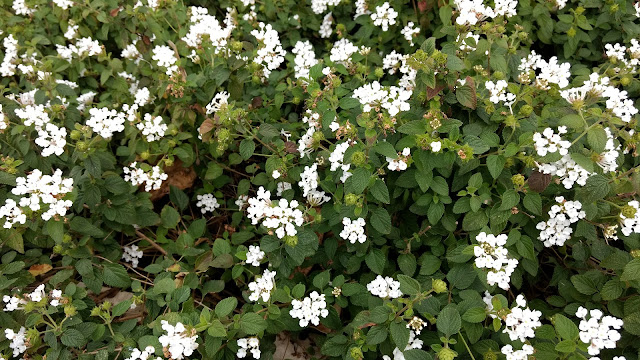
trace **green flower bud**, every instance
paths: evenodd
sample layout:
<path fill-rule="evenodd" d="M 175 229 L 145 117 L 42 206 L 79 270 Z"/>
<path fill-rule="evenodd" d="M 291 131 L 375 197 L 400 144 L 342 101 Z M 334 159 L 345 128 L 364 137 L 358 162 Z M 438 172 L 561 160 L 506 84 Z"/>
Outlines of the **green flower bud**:
<path fill-rule="evenodd" d="M 99 307 L 94 307 L 91 311 L 91 316 L 99 316 L 101 315 L 101 311 Z"/>
<path fill-rule="evenodd" d="M 259 76 L 255 75 L 253 75 L 252 78 L 252 82 L 255 84 L 260 84 L 261 82 L 261 78 Z"/>
<path fill-rule="evenodd" d="M 521 174 L 515 174 L 517 175 L 513 175 L 511 179 L 514 185 L 519 187 L 524 186 L 525 182 L 525 177 Z"/>
<path fill-rule="evenodd" d="M 567 36 L 571 38 L 575 37 L 577 33 L 578 32 L 574 29 L 576 28 L 571 27 L 568 31 L 567 29 Z"/>
<path fill-rule="evenodd" d="M 439 360 L 453 360 L 456 356 L 457 358 L 457 353 L 453 350 L 452 349 L 443 347 L 437 354 Z"/>
<path fill-rule="evenodd" d="M 518 36 L 520 40 L 526 40 L 528 37 L 528 33 L 524 32 L 520 32 L 519 34 L 518 32 Z"/>
<path fill-rule="evenodd" d="M 630 251 L 632 258 L 640 258 L 640 249 L 634 249 Z"/>
<path fill-rule="evenodd" d="M 512 115 L 509 115 L 505 118 L 504 123 L 505 125 L 509 127 L 513 128 L 517 127 L 518 123 L 516 118 Z"/>
<path fill-rule="evenodd" d="M 72 130 L 70 134 L 71 139 L 75 140 L 79 140 L 82 136 L 82 132 L 81 132 L 78 130 Z"/>
<path fill-rule="evenodd" d="M 505 78 L 505 74 L 503 72 L 499 71 L 495 71 L 493 74 L 493 77 L 499 80 L 501 80 Z"/>
<path fill-rule="evenodd" d="M 378 78 L 382 78 L 384 75 L 384 71 L 381 67 L 377 67 L 374 71 L 374 75 Z"/>
<path fill-rule="evenodd" d="M 88 143 L 83 141 L 81 141 L 76 144 L 76 149 L 81 152 L 84 152 L 88 150 Z"/>
<path fill-rule="evenodd" d="M 529 105 L 525 105 L 520 108 L 519 113 L 524 116 L 529 116 L 533 111 L 533 107 Z"/>
<path fill-rule="evenodd" d="M 171 158 L 164 160 L 164 164 L 169 167 L 173 165 L 174 164 L 174 160 Z"/>
<path fill-rule="evenodd" d="M 447 285 L 443 280 L 437 279 L 432 279 L 432 286 L 433 290 L 437 293 L 443 293 L 447 291 Z"/>
<path fill-rule="evenodd" d="M 102 308 L 105 310 L 109 310 L 110 309 L 112 305 L 111 303 L 112 302 L 106 301 L 102 304 Z"/>
<path fill-rule="evenodd" d="M 345 201 L 346 205 L 350 205 L 348 206 L 355 205 L 358 201 L 358 196 L 354 194 L 350 193 L 345 195 Z"/>
<path fill-rule="evenodd" d="M 312 139 L 315 144 L 317 144 L 324 140 L 325 138 L 322 132 L 318 131 L 317 131 L 312 135 Z"/>
<path fill-rule="evenodd" d="M 581 6 L 580 6 L 576 8 L 575 13 L 578 15 L 580 15 L 585 12 L 585 8 Z"/>
<path fill-rule="evenodd" d="M 284 240 L 285 244 L 286 244 L 291 247 L 295 247 L 298 243 L 298 237 L 296 236 L 285 236 L 283 240 Z"/>
<path fill-rule="evenodd" d="M 65 305 L 64 311 L 65 315 L 69 317 L 73 316 L 77 314 L 77 310 L 75 306 L 71 305 L 67 305 L 66 307 Z"/>
<path fill-rule="evenodd" d="M 360 347 L 352 347 L 350 350 L 350 354 L 351 358 L 355 360 L 359 360 L 363 359 L 363 353 Z"/>
<path fill-rule="evenodd" d="M 631 83 L 631 79 L 632 80 L 630 76 L 627 75 L 623 77 L 620 82 L 621 82 L 621 85 L 626 86 L 627 86 Z"/>
<path fill-rule="evenodd" d="M 366 165 L 366 156 L 364 153 L 364 152 L 359 151 L 353 153 L 351 159 L 351 163 L 354 165 L 359 167 L 364 165 L 365 163 Z"/>
<path fill-rule="evenodd" d="M 72 239 L 70 235 L 69 234 L 65 234 L 64 233 L 62 242 L 65 243 L 70 243 Z"/>
<path fill-rule="evenodd" d="M 220 128 L 217 132 L 217 137 L 218 141 L 223 142 L 224 142 L 230 139 L 231 134 L 229 130 L 225 128 Z"/>
<path fill-rule="evenodd" d="M 483 354 L 483 360 L 497 360 L 498 357 L 497 356 L 493 351 L 489 351 Z"/>
<path fill-rule="evenodd" d="M 634 218 L 636 213 L 636 209 L 632 206 L 628 205 L 626 205 L 622 207 L 621 214 L 623 216 L 626 218 Z"/>
<path fill-rule="evenodd" d="M 140 156 L 142 160 L 146 160 L 150 157 L 150 153 L 147 151 L 145 151 L 141 153 Z"/>
<path fill-rule="evenodd" d="M 238 41 L 233 41 L 231 45 L 231 46 L 233 50 L 234 51 L 238 52 L 242 51 L 243 46 L 242 42 Z"/>
<path fill-rule="evenodd" d="M 58 244 L 53 247 L 53 252 L 58 254 L 62 253 L 63 249 L 63 246 Z"/>

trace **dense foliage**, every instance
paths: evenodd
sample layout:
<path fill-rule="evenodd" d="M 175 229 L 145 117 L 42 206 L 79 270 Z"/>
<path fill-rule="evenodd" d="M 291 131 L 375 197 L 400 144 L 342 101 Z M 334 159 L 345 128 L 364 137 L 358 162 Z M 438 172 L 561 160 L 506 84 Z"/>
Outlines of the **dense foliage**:
<path fill-rule="evenodd" d="M 637 96 L 640 91 L 640 5 L 629 0 L 223 0 L 214 1 L 0 0 L 0 223 L 1 359 L 272 359 L 278 333 L 312 339 L 306 355 L 320 359 L 542 359 L 637 359 L 640 346 L 640 173 Z"/>

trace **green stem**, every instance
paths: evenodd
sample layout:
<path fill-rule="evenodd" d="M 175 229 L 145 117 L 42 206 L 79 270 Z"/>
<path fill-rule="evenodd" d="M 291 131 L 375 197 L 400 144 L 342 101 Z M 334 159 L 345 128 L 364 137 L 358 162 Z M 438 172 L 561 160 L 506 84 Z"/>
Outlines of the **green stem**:
<path fill-rule="evenodd" d="M 473 360 L 475 360 L 475 358 L 472 353 L 462 333 L 459 333 L 459 336 L 462 341 L 464 344 L 468 352 L 472 359 Z"/>

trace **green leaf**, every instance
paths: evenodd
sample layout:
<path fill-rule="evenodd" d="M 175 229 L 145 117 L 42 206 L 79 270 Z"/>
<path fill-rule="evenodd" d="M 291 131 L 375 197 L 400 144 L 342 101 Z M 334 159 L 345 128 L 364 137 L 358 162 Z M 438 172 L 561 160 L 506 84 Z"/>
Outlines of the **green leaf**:
<path fill-rule="evenodd" d="M 639 280 L 640 278 L 640 259 L 634 259 L 625 265 L 621 278 L 622 281 L 628 281 Z"/>
<path fill-rule="evenodd" d="M 523 200 L 523 204 L 526 209 L 535 215 L 542 215 L 542 200 L 540 194 L 528 192 L 525 196 Z"/>
<path fill-rule="evenodd" d="M 497 179 L 504 169 L 504 165 L 506 164 L 506 160 L 503 156 L 499 155 L 489 155 L 487 158 L 487 167 L 491 175 L 494 179 Z"/>
<path fill-rule="evenodd" d="M 443 333 L 447 338 L 457 333 L 461 330 L 461 319 L 460 315 L 458 311 L 454 306 L 450 304 L 440 311 L 437 317 L 436 325 L 438 330 Z"/>
<path fill-rule="evenodd" d="M 377 179 L 372 186 L 369 191 L 373 196 L 376 200 L 380 201 L 381 203 L 388 204 L 390 203 L 390 197 L 389 192 L 387 186 L 382 180 L 378 179 Z"/>
<path fill-rule="evenodd" d="M 582 187 L 578 193 L 581 201 L 584 204 L 594 203 L 598 200 L 602 199 L 608 194 L 610 190 L 609 179 L 601 175 L 597 174 L 589 177 L 586 182 L 585 186 Z"/>
<path fill-rule="evenodd" d="M 209 326 L 207 330 L 207 332 L 210 336 L 215 337 L 226 337 L 227 333 L 225 328 L 221 321 L 217 319 L 214 319 Z"/>
<path fill-rule="evenodd" d="M 154 288 L 154 292 L 158 294 L 168 293 L 172 293 L 176 288 L 175 281 L 171 278 L 166 277 L 156 281 Z"/>
<path fill-rule="evenodd" d="M 217 178 L 222 175 L 223 171 L 223 168 L 219 165 L 213 162 L 210 162 L 207 168 L 207 170 L 205 174 L 205 179 L 208 180 L 213 180 Z"/>
<path fill-rule="evenodd" d="M 82 333 L 75 329 L 69 328 L 64 331 L 60 339 L 63 345 L 74 348 L 79 348 L 84 345 L 86 341 Z"/>
<path fill-rule="evenodd" d="M 161 218 L 162 224 L 165 228 L 170 229 L 174 229 L 177 225 L 180 220 L 180 215 L 176 209 L 169 205 L 165 205 L 161 212 Z"/>
<path fill-rule="evenodd" d="M 410 350 L 406 350 L 403 352 L 404 358 L 406 360 L 433 360 L 433 357 L 427 351 L 420 349 L 408 349 Z"/>
<path fill-rule="evenodd" d="M 179 210 L 184 210 L 188 205 L 189 204 L 189 200 L 188 196 L 184 193 L 184 191 L 175 186 L 171 185 L 170 186 L 170 198 L 171 202 L 178 206 Z"/>
<path fill-rule="evenodd" d="M 468 108 L 475 109 L 477 104 L 476 92 L 473 81 L 471 77 L 467 77 L 466 80 L 465 85 L 456 87 L 456 98 L 460 104 Z"/>
<path fill-rule="evenodd" d="M 560 119 L 559 125 L 562 125 L 567 126 L 574 129 L 581 130 L 584 128 L 584 121 L 580 115 L 576 114 L 569 114 Z"/>
<path fill-rule="evenodd" d="M 365 262 L 370 269 L 375 273 L 380 275 L 383 273 L 386 262 L 386 257 L 380 249 L 376 248 L 372 248 L 365 258 Z"/>
<path fill-rule="evenodd" d="M 406 326 L 406 322 L 392 322 L 389 327 L 391 338 L 397 347 L 403 349 L 407 346 L 410 336 L 410 330 Z"/>
<path fill-rule="evenodd" d="M 604 128 L 600 125 L 597 126 L 593 127 L 587 132 L 587 140 L 592 150 L 598 153 L 603 153 L 608 139 Z"/>
<path fill-rule="evenodd" d="M 120 264 L 104 263 L 103 278 L 104 283 L 110 286 L 122 288 L 126 288 L 130 286 L 131 281 L 129 275 L 124 267 Z"/>
<path fill-rule="evenodd" d="M 366 336 L 366 338 L 367 344 L 371 345 L 375 345 L 379 344 L 383 342 L 387 339 L 388 335 L 388 332 L 386 328 L 382 326 L 373 326 L 368 332 Z"/>
<path fill-rule="evenodd" d="M 638 336 L 640 336 L 640 312 L 635 312 L 623 318 L 623 326 L 625 330 L 631 334 Z"/>
<path fill-rule="evenodd" d="M 128 311 L 131 307 L 132 301 L 131 299 L 123 301 L 122 301 L 114 306 L 113 305 L 112 311 L 112 315 L 113 317 L 117 317 L 122 315 Z"/>
<path fill-rule="evenodd" d="M 377 143 L 374 147 L 373 150 L 382 155 L 389 158 L 396 159 L 398 158 L 398 154 L 394 147 L 388 142 L 385 141 Z"/>
<path fill-rule="evenodd" d="M 358 168 L 353 171 L 352 175 L 346 181 L 345 187 L 347 188 L 349 192 L 356 194 L 361 194 L 366 188 L 368 184 L 371 177 L 371 173 L 367 170 L 363 168 Z"/>
<path fill-rule="evenodd" d="M 355 108 L 361 105 L 358 99 L 351 97 L 345 96 L 347 97 L 342 97 L 339 102 L 340 109 L 341 108 L 347 110 L 354 108 Z"/>
<path fill-rule="evenodd" d="M 416 257 L 412 254 L 401 254 L 398 258 L 398 265 L 400 269 L 405 275 L 409 276 L 413 276 L 416 270 L 417 266 Z"/>
<path fill-rule="evenodd" d="M 567 340 L 574 340 L 578 338 L 579 332 L 578 328 L 573 321 L 561 314 L 555 314 L 554 317 L 554 323 L 556 331 L 561 338 Z"/>
<path fill-rule="evenodd" d="M 486 311 L 484 308 L 478 307 L 473 307 L 466 311 L 464 315 L 462 316 L 462 320 L 472 323 L 478 323 L 484 321 L 486 317 Z"/>
<path fill-rule="evenodd" d="M 577 291 L 583 294 L 587 295 L 591 295 L 595 293 L 597 289 L 593 281 L 588 277 L 584 275 L 575 275 L 571 277 L 571 281 Z"/>
<path fill-rule="evenodd" d="M 64 230 L 63 221 L 58 221 L 51 219 L 51 220 L 47 222 L 47 231 L 49 235 L 57 244 L 61 244 L 63 240 L 64 232 Z"/>
<path fill-rule="evenodd" d="M 249 312 L 244 314 L 243 314 L 240 320 L 240 329 L 246 333 L 250 335 L 254 335 L 259 333 L 259 332 L 263 331 L 267 328 L 267 324 L 266 320 L 259 315 L 253 312 Z"/>
<path fill-rule="evenodd" d="M 236 298 L 234 297 L 230 297 L 222 300 L 216 304 L 215 308 L 215 312 L 216 314 L 219 318 L 224 317 L 230 314 L 236 309 L 238 302 Z"/>
<path fill-rule="evenodd" d="M 329 283 L 330 279 L 330 274 L 329 270 L 326 270 L 316 275 L 313 280 L 313 285 L 318 288 L 322 289 Z"/>
<path fill-rule="evenodd" d="M 624 288 L 622 283 L 616 279 L 612 279 L 605 283 L 600 292 L 602 299 L 607 301 L 616 299 L 622 295 Z"/>
<path fill-rule="evenodd" d="M 373 210 L 372 209 L 371 214 L 370 223 L 374 229 L 383 234 L 390 234 L 392 226 L 391 223 L 391 218 L 389 214 L 386 209 L 382 208 L 377 208 Z"/>
<path fill-rule="evenodd" d="M 575 351 L 576 349 L 576 345 L 574 341 L 568 340 L 564 340 L 560 342 L 555 346 L 555 350 L 556 350 L 563 353 L 571 353 Z"/>
<path fill-rule="evenodd" d="M 421 49 L 428 55 L 430 55 L 435 51 L 436 47 L 436 40 L 434 37 L 430 37 L 424 41 L 421 45 Z"/>
<path fill-rule="evenodd" d="M 255 144 L 252 139 L 244 139 L 240 144 L 239 148 L 239 152 L 241 156 L 244 160 L 248 160 L 253 154 L 256 148 Z"/>
<path fill-rule="evenodd" d="M 421 292 L 421 286 L 419 282 L 411 277 L 403 274 L 398 274 L 398 280 L 400 284 L 400 290 L 403 294 L 412 295 L 416 295 Z"/>

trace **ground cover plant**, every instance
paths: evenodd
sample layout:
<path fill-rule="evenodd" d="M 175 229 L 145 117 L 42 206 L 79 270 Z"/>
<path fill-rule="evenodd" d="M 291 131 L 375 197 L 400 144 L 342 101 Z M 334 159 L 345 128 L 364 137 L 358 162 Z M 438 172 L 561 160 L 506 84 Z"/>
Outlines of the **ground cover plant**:
<path fill-rule="evenodd" d="M 310 339 L 305 358 L 328 359 L 637 360 L 640 330 L 640 163 L 637 155 L 640 48 L 640 4 L 626 0 L 190 0 L 81 0 L 0 0 L 0 296 L 0 359 L 272 359 L 277 334 Z"/>

